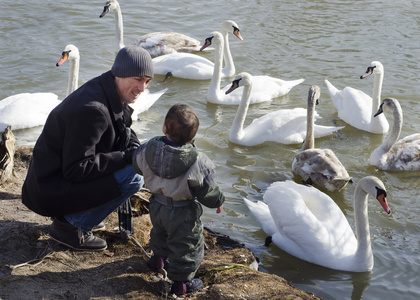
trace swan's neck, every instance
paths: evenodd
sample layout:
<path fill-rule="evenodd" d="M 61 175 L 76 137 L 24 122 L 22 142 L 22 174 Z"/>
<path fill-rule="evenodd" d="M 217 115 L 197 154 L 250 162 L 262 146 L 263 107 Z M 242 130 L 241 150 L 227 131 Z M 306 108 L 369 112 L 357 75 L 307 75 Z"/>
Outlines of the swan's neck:
<path fill-rule="evenodd" d="M 374 115 L 378 110 L 380 105 L 381 99 L 381 92 L 384 74 L 381 72 L 379 73 L 375 73 L 374 78 L 373 90 L 372 95 L 372 105 L 371 124 L 379 124 L 380 122 L 380 118 L 378 117 L 374 117 Z"/>
<path fill-rule="evenodd" d="M 398 139 L 402 128 L 403 118 L 401 106 L 397 103 L 394 102 L 395 106 L 395 108 L 393 111 L 393 123 L 392 127 L 385 140 L 379 148 L 382 149 L 380 150 L 383 154 L 388 152 L 396 142 Z"/>
<path fill-rule="evenodd" d="M 307 116 L 307 128 L 306 137 L 303 145 L 301 149 L 301 151 L 303 151 L 308 149 L 312 149 L 315 147 L 314 142 L 314 121 L 315 107 L 315 103 L 312 98 L 308 101 Z"/>
<path fill-rule="evenodd" d="M 217 95 L 220 91 L 220 86 L 222 74 L 223 52 L 224 47 L 224 43 L 222 39 L 217 45 L 215 51 L 215 58 L 213 74 L 208 90 L 208 98 L 210 99 L 214 98 L 218 98 Z"/>
<path fill-rule="evenodd" d="M 371 246 L 370 232 L 369 228 L 368 213 L 368 194 L 358 185 L 355 190 L 354 199 L 355 227 L 356 231 L 357 247 L 354 260 L 355 264 L 368 265 L 373 265 L 373 256 Z"/>
<path fill-rule="evenodd" d="M 248 107 L 249 107 L 250 99 L 252 88 L 252 84 L 248 85 L 245 85 L 243 91 L 241 102 L 239 106 L 232 125 L 230 132 L 230 139 L 235 141 L 240 140 L 243 136 L 243 127 L 247 113 Z"/>
<path fill-rule="evenodd" d="M 78 88 L 79 65 L 79 58 L 74 58 L 76 59 L 72 59 L 69 61 L 70 67 L 69 74 L 67 92 L 67 96 Z"/>
<path fill-rule="evenodd" d="M 230 77 L 234 75 L 236 71 L 235 67 L 231 53 L 229 43 L 228 31 L 223 31 L 222 34 L 223 34 L 224 42 L 223 52 L 223 56 L 225 63 L 224 70 L 228 77 Z"/>
<path fill-rule="evenodd" d="M 124 47 L 123 36 L 123 20 L 121 10 L 119 4 L 117 4 L 116 7 L 115 11 L 114 9 L 115 16 L 115 20 L 116 20 L 115 24 L 116 28 L 115 43 L 116 49 L 116 53 L 122 48 Z"/>

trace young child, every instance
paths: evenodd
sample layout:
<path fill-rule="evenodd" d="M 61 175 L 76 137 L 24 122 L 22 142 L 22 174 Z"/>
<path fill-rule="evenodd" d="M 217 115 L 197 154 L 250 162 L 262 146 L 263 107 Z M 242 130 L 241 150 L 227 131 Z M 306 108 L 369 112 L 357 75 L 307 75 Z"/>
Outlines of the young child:
<path fill-rule="evenodd" d="M 203 212 L 201 204 L 211 208 L 217 208 L 216 212 L 220 214 L 225 198 L 215 181 L 215 166 L 205 154 L 199 153 L 193 141 L 199 126 L 199 121 L 198 117 L 192 108 L 184 104 L 176 104 L 170 108 L 165 118 L 163 129 L 164 136 L 158 136 L 153 138 L 137 150 L 133 159 L 134 170 L 144 176 L 145 184 L 152 194 L 150 201 L 150 216 L 153 227 L 150 233 L 150 246 L 153 251 L 153 255 L 148 262 L 149 266 L 156 269 L 166 267 L 168 277 L 173 281 L 171 292 L 180 295 L 192 292 L 201 288 L 204 282 L 194 276 L 204 256 L 203 228 L 200 218 Z"/>

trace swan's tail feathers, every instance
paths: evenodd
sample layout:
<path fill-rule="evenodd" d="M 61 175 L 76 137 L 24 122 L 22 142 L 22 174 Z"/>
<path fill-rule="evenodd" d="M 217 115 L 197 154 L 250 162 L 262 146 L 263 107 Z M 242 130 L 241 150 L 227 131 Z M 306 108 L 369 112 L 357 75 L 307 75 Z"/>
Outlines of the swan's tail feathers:
<path fill-rule="evenodd" d="M 146 109 L 144 110 L 148 110 L 168 89 L 169 88 L 166 88 L 164 89 L 154 93 L 149 93 L 149 98 L 147 102 L 147 104 L 144 108 Z"/>
<path fill-rule="evenodd" d="M 339 90 L 334 86 L 326 79 L 325 78 L 325 83 L 327 87 L 329 93 L 331 97 L 332 98 L 338 94 L 339 92 Z"/>
<path fill-rule="evenodd" d="M 295 86 L 299 84 L 304 82 L 306 80 L 302 78 L 301 79 L 297 79 L 297 80 L 290 81 L 290 84 L 293 86 Z"/>
<path fill-rule="evenodd" d="M 261 226 L 263 230 L 266 234 L 271 236 L 272 235 L 277 232 L 277 228 L 275 223 L 272 217 L 268 206 L 265 202 L 261 201 L 253 202 L 245 198 L 243 198 L 244 201 L 250 211 Z"/>
<path fill-rule="evenodd" d="M 168 89 L 168 88 L 163 89 L 157 92 L 151 93 L 147 90 L 140 95 L 135 103 L 129 105 L 134 109 L 134 111 L 132 115 L 133 121 L 137 121 L 139 120 L 138 115 L 145 111 L 147 111 Z"/>
<path fill-rule="evenodd" d="M 273 95 L 273 97 L 278 97 L 283 96 L 287 94 L 291 91 L 291 89 L 303 82 L 304 82 L 305 79 L 290 80 L 283 80 L 278 78 L 274 78 L 274 82 L 277 86 L 273 89 L 277 89 L 277 93 L 276 91 Z"/>
<path fill-rule="evenodd" d="M 315 123 L 314 130 L 314 134 L 315 138 L 320 138 L 331 134 L 338 131 L 339 130 L 343 129 L 345 126 L 340 126 L 336 127 L 334 126 L 330 126 L 316 125 Z"/>
<path fill-rule="evenodd" d="M 302 78 L 300 79 L 289 81 L 287 81 L 287 84 L 289 88 L 289 91 L 294 87 L 304 82 L 306 80 Z"/>

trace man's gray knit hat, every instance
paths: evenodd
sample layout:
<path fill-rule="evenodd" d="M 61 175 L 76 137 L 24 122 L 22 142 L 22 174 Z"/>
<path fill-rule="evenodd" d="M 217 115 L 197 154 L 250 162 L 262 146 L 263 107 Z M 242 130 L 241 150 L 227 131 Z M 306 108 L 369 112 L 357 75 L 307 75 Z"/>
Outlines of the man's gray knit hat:
<path fill-rule="evenodd" d="M 150 55 L 146 50 L 139 46 L 135 45 L 131 45 L 120 49 L 116 57 L 113 65 L 111 69 L 112 74 L 117 77 L 136 77 L 147 76 L 153 78 L 154 72 L 153 64 L 152 59 Z"/>

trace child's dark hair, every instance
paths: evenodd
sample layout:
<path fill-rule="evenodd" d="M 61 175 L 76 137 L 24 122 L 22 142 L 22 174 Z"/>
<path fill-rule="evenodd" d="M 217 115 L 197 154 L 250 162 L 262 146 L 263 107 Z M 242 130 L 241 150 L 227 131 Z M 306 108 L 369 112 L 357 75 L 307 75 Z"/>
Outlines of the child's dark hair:
<path fill-rule="evenodd" d="M 164 124 L 166 128 L 166 133 L 168 136 L 168 138 L 174 142 L 183 144 L 191 142 L 195 136 L 198 130 L 199 124 L 199 120 L 197 115 L 192 108 L 185 104 L 174 104 L 169 110 L 165 118 Z"/>

